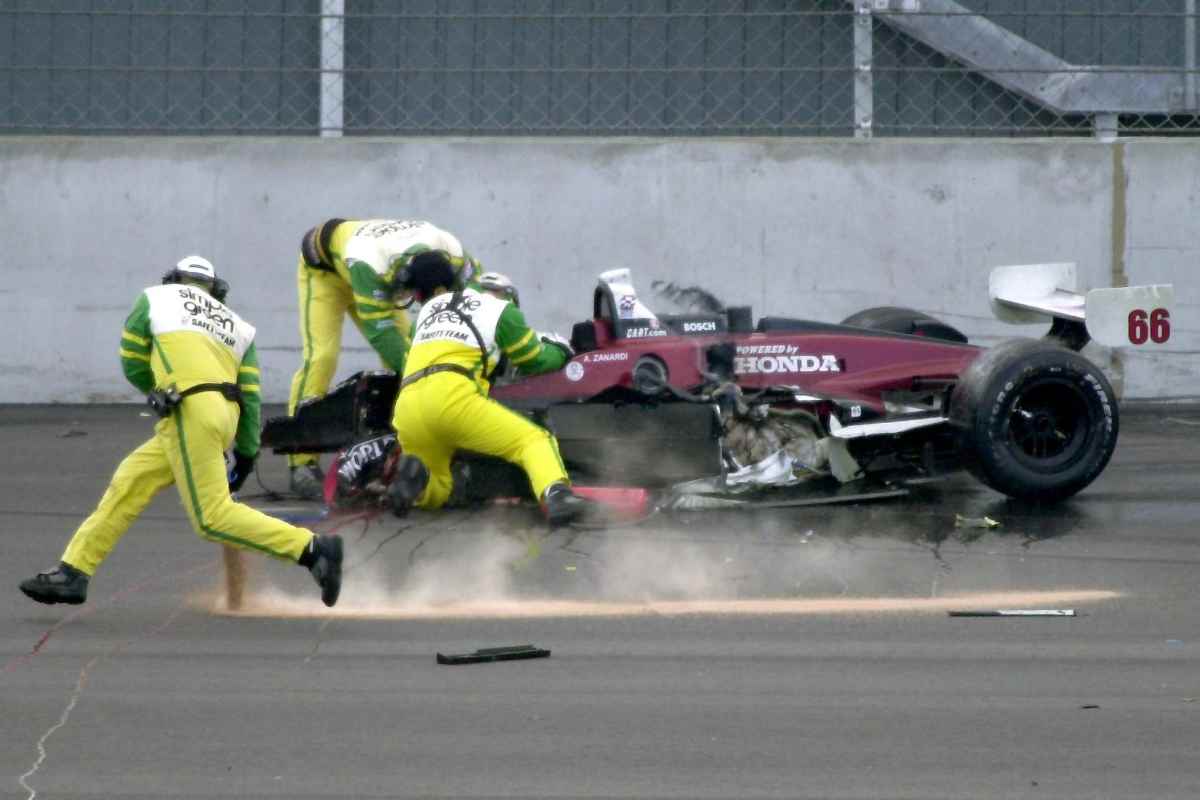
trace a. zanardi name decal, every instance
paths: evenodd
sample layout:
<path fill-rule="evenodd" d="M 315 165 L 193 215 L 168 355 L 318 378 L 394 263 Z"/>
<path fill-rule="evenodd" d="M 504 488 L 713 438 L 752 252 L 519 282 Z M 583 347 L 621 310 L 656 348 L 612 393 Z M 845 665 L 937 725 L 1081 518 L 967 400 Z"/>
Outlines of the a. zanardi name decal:
<path fill-rule="evenodd" d="M 617 362 L 629 361 L 629 352 L 592 352 L 583 355 L 581 360 L 586 363 Z"/>
<path fill-rule="evenodd" d="M 832 372 L 841 372 L 841 366 L 836 356 L 831 354 L 810 354 L 800 353 L 798 346 L 778 344 L 779 345 L 742 345 L 737 347 L 734 368 L 736 374 L 760 374 Z"/>

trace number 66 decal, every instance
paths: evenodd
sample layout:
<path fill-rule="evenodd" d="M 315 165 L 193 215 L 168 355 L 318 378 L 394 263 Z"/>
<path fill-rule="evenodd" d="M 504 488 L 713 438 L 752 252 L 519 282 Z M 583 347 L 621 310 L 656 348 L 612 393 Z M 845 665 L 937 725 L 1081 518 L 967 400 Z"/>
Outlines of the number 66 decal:
<path fill-rule="evenodd" d="M 1138 345 L 1145 344 L 1148 340 L 1157 343 L 1164 343 L 1170 339 L 1170 315 L 1167 308 L 1154 308 L 1148 312 L 1144 309 L 1136 308 L 1128 313 L 1128 339 L 1131 344 Z"/>

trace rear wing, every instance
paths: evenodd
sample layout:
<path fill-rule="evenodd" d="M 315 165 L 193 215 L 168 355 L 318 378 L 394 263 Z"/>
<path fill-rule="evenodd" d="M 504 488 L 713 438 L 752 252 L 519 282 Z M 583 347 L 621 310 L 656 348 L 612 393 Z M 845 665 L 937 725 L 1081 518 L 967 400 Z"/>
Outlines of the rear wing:
<path fill-rule="evenodd" d="M 989 299 L 994 314 L 1001 321 L 1018 324 L 1054 320 L 1048 336 L 1058 338 L 1074 349 L 1081 349 L 1090 338 L 1107 347 L 1133 346 L 1150 347 L 1167 344 L 1171 335 L 1171 310 L 1174 299 L 1173 285 L 1169 284 L 1094 289 L 1082 294 L 1077 291 L 1076 263 L 1058 263 L 1004 266 L 993 269 L 989 278 Z"/>

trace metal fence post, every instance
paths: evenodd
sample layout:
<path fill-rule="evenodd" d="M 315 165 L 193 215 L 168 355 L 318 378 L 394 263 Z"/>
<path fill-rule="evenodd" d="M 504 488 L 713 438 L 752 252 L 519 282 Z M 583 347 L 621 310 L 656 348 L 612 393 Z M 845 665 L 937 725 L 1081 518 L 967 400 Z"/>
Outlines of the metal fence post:
<path fill-rule="evenodd" d="M 1111 142 L 1116 140 L 1119 135 L 1119 116 L 1115 113 L 1097 113 L 1093 115 L 1094 137 L 1100 141 L 1105 142 Z"/>
<path fill-rule="evenodd" d="M 854 134 L 856 138 L 871 138 L 873 122 L 873 23 L 871 0 L 856 0 L 853 45 L 854 85 Z"/>
<path fill-rule="evenodd" d="M 344 132 L 344 0 L 322 0 L 320 26 L 320 69 L 319 129 L 321 137 L 339 137 Z"/>
<path fill-rule="evenodd" d="M 1184 102 L 1186 110 L 1195 110 L 1197 106 L 1196 83 L 1196 58 L 1197 40 L 1196 17 L 1196 0 L 1184 0 L 1184 38 L 1185 72 L 1184 76 L 1185 92 Z"/>

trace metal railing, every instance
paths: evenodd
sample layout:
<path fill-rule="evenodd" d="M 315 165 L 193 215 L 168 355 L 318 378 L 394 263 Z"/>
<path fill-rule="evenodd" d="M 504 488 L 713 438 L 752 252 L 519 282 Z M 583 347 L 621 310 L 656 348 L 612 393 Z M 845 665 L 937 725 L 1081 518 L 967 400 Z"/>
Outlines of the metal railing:
<path fill-rule="evenodd" d="M 285 0 L 179 0 L 159 4 L 126 0 L 0 0 L 0 132 L 98 134 L 447 135 L 1030 136 L 1193 134 L 1200 130 L 1196 76 L 1196 0 L 1107 0 L 1031 3 L 984 0 Z"/>

